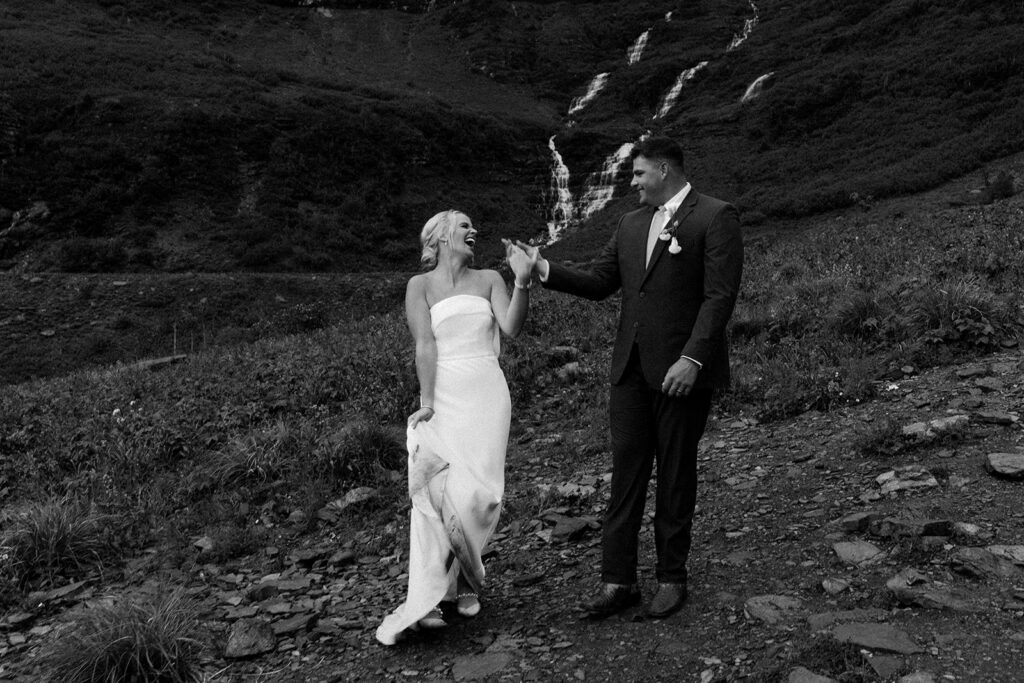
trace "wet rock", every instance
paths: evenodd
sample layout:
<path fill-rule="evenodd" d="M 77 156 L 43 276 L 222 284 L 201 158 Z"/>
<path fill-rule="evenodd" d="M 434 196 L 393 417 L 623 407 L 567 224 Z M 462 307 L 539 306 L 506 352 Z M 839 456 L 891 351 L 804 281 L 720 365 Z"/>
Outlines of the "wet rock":
<path fill-rule="evenodd" d="M 936 680 L 933 674 L 926 672 L 915 672 L 901 677 L 897 681 L 897 683 L 935 683 Z"/>
<path fill-rule="evenodd" d="M 994 475 L 1010 479 L 1019 480 L 1024 478 L 1024 453 L 991 453 L 986 457 L 985 466 L 988 471 Z"/>
<path fill-rule="evenodd" d="M 864 541 L 849 541 L 847 542 L 838 542 L 833 545 L 833 550 L 842 561 L 848 564 L 861 565 L 866 564 L 881 558 L 885 555 L 882 550 L 870 542 Z"/>
<path fill-rule="evenodd" d="M 335 551 L 328 560 L 328 566 L 342 566 L 354 563 L 356 559 L 354 552 L 347 549 Z"/>
<path fill-rule="evenodd" d="M 597 519 L 593 517 L 572 517 L 556 513 L 549 513 L 542 518 L 549 522 L 554 522 L 555 526 L 551 531 L 551 541 L 566 541 L 577 538 L 583 534 L 587 529 L 594 528 L 598 528 Z"/>
<path fill-rule="evenodd" d="M 797 667 L 790 672 L 787 678 L 787 683 L 836 683 L 836 680 L 828 677 L 817 674 L 803 667 Z"/>
<path fill-rule="evenodd" d="M 833 638 L 839 642 L 853 644 L 868 649 L 907 655 L 920 653 L 924 651 L 906 632 L 888 624 L 880 623 L 851 623 L 838 625 L 832 632 Z"/>
<path fill-rule="evenodd" d="M 237 622 L 232 626 L 224 653 L 224 657 L 230 659 L 246 658 L 256 656 L 274 651 L 277 645 L 277 640 L 271 625 L 263 621 L 254 619 L 244 619 Z"/>
<path fill-rule="evenodd" d="M 252 587 L 246 592 L 246 596 L 251 600 L 255 602 L 261 602 L 278 595 L 280 591 L 275 581 L 266 581 Z"/>
<path fill-rule="evenodd" d="M 466 681 L 487 679 L 498 675 L 513 660 L 509 654 L 502 652 L 494 652 L 460 657 L 456 659 L 452 669 L 453 678 L 457 681 Z"/>
<path fill-rule="evenodd" d="M 762 595 L 749 598 L 744 605 L 744 611 L 748 618 L 771 624 L 778 624 L 800 617 L 802 610 L 802 602 L 798 599 L 783 595 Z"/>
<path fill-rule="evenodd" d="M 992 411 L 980 411 L 976 414 L 976 418 L 981 422 L 1006 426 L 1014 423 L 1019 419 L 1015 416 L 1007 413 Z"/>

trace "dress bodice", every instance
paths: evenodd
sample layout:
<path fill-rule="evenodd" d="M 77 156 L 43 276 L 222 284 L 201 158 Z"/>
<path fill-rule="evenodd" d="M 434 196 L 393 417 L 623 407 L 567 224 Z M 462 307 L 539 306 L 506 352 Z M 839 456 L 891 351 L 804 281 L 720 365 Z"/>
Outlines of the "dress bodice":
<path fill-rule="evenodd" d="M 498 355 L 500 350 L 498 327 L 489 300 L 477 295 L 457 294 L 439 301 L 430 308 L 432 330 L 435 338 L 439 362 L 449 360 Z"/>

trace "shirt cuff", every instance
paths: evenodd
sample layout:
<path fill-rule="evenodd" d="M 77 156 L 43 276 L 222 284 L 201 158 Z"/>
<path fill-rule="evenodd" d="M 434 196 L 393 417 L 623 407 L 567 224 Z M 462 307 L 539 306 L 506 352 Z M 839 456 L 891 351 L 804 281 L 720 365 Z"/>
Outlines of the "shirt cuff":
<path fill-rule="evenodd" d="M 550 266 L 549 262 L 545 259 L 537 261 L 537 271 L 539 279 L 542 283 L 547 282 L 549 276 L 550 270 Z"/>
<path fill-rule="evenodd" d="M 685 355 L 681 355 L 680 358 L 688 360 L 692 362 L 697 365 L 699 369 L 703 369 L 703 364 L 691 357 Z"/>

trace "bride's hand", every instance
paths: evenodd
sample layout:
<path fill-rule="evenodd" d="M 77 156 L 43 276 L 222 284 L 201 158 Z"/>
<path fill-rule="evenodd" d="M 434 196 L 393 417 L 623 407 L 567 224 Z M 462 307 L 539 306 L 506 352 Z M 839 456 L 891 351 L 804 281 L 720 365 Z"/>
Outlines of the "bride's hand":
<path fill-rule="evenodd" d="M 411 415 L 408 417 L 408 427 L 415 429 L 420 422 L 427 422 L 433 417 L 434 413 L 433 408 L 427 407 L 421 407 Z"/>

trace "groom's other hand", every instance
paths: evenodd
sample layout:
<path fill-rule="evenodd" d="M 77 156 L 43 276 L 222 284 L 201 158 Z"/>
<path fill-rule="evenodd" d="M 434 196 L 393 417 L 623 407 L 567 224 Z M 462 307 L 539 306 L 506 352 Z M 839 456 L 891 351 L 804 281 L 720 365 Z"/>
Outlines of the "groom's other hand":
<path fill-rule="evenodd" d="M 686 357 L 678 359 L 669 369 L 663 381 L 661 389 L 666 395 L 674 397 L 684 397 L 689 395 L 696 381 L 700 366 L 694 361 Z"/>

